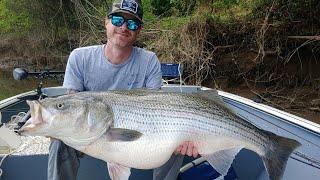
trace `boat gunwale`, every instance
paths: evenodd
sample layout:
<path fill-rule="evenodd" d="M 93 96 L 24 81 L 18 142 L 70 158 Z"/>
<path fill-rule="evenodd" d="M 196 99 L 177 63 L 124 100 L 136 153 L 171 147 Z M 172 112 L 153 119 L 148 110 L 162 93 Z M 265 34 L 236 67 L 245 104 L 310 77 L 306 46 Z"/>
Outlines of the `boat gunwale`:
<path fill-rule="evenodd" d="M 19 94 L 16 95 L 2 100 L 0 102 L 0 110 L 7 107 L 8 106 L 19 101 L 19 97 L 20 98 L 33 95 L 37 95 L 37 94 L 36 90 L 33 90 L 29 91 Z"/>
<path fill-rule="evenodd" d="M 301 127 L 310 131 L 320 136 L 320 124 L 318 124 L 306 119 L 286 112 L 261 103 L 257 103 L 249 99 L 233 94 L 219 90 L 218 89 L 218 94 L 223 97 L 237 102 L 256 109 L 260 111 L 274 116 L 279 118 L 279 119 L 288 123 L 288 122 L 299 127 Z M 209 89 L 205 88 L 201 90 L 207 90 Z"/>

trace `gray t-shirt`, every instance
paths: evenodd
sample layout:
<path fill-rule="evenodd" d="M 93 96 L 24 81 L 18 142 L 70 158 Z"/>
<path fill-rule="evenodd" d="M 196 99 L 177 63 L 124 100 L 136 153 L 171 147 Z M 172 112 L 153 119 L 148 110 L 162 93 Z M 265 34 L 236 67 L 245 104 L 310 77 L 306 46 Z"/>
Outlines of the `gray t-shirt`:
<path fill-rule="evenodd" d="M 69 57 L 65 73 L 64 81 L 63 85 L 65 88 L 80 91 L 97 91 L 121 89 L 128 89 L 141 88 L 145 87 L 149 89 L 160 89 L 162 82 L 161 65 L 155 53 L 140 48 L 134 47 L 130 56 L 124 63 L 116 65 L 109 62 L 104 55 L 104 45 L 97 45 L 86 47 L 78 48 L 72 51 Z"/>

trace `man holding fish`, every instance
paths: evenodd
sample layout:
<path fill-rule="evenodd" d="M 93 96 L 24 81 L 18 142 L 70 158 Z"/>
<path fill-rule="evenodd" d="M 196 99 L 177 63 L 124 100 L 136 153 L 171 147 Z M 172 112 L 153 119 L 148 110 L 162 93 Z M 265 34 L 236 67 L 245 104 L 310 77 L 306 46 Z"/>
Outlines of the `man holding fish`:
<path fill-rule="evenodd" d="M 161 85 L 161 76 L 160 63 L 154 53 L 132 46 L 141 29 L 142 13 L 140 1 L 124 0 L 116 0 L 109 12 L 105 24 L 108 41 L 105 45 L 87 47 L 75 49 L 70 55 L 67 66 L 64 84 L 71 94 L 54 98 L 48 98 L 38 101 L 27 101 L 30 107 L 31 117 L 18 132 L 24 135 L 36 135 L 52 137 L 64 141 L 53 140 L 49 150 L 49 156 L 48 179 L 60 180 L 61 179 L 72 180 L 76 179 L 77 170 L 79 166 L 78 153 L 75 149 L 107 162 L 109 175 L 114 180 L 126 180 L 130 178 L 131 168 L 144 169 L 154 169 L 154 179 L 176 179 L 184 156 L 174 155 L 174 152 L 196 157 L 198 153 L 222 176 L 226 175 L 235 157 L 241 149 L 245 148 L 255 152 L 260 156 L 271 180 L 280 180 L 283 174 L 290 154 L 301 145 L 298 141 L 277 135 L 259 128 L 255 126 L 233 112 L 223 101 L 216 90 L 208 90 L 191 93 L 179 93 L 150 90 L 126 90 L 144 87 L 151 89 L 159 89 Z M 101 92 L 92 91 L 114 90 Z"/>
<path fill-rule="evenodd" d="M 107 44 L 78 48 L 72 51 L 68 59 L 63 86 L 68 89 L 69 94 L 84 91 L 126 90 L 140 88 L 155 89 L 159 89 L 162 83 L 161 68 L 159 61 L 155 53 L 133 46 L 142 28 L 142 20 L 143 14 L 142 5 L 140 0 L 115 0 L 108 12 L 105 24 L 107 39 Z M 49 151 L 48 174 L 48 180 L 75 180 L 77 176 L 77 172 L 79 165 L 79 157 L 81 153 L 57 139 L 52 139 Z M 198 153 L 192 142 L 188 141 L 179 146 L 166 164 L 154 170 L 154 180 L 171 179 L 176 179 L 183 160 L 183 155 L 187 155 L 197 157 Z"/>

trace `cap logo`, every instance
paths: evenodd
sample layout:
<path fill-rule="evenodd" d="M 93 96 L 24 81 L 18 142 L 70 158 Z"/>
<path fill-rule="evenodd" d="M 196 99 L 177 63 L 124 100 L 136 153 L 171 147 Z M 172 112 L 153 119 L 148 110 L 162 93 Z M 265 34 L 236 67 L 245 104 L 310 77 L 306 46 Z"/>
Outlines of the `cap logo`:
<path fill-rule="evenodd" d="M 130 0 L 122 0 L 120 8 L 121 9 L 127 10 L 131 12 L 136 14 L 138 9 L 138 5 L 137 2 Z"/>

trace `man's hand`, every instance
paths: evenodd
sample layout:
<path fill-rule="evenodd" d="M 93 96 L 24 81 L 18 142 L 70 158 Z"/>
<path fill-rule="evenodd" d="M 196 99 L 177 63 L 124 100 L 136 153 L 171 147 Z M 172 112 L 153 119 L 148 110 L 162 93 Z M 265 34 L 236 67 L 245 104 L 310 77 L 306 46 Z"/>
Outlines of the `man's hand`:
<path fill-rule="evenodd" d="M 176 149 L 175 152 L 177 154 L 192 156 L 195 158 L 197 157 L 199 153 L 198 152 L 197 148 L 194 146 L 193 142 L 189 141 L 187 141 L 185 142 Z"/>

